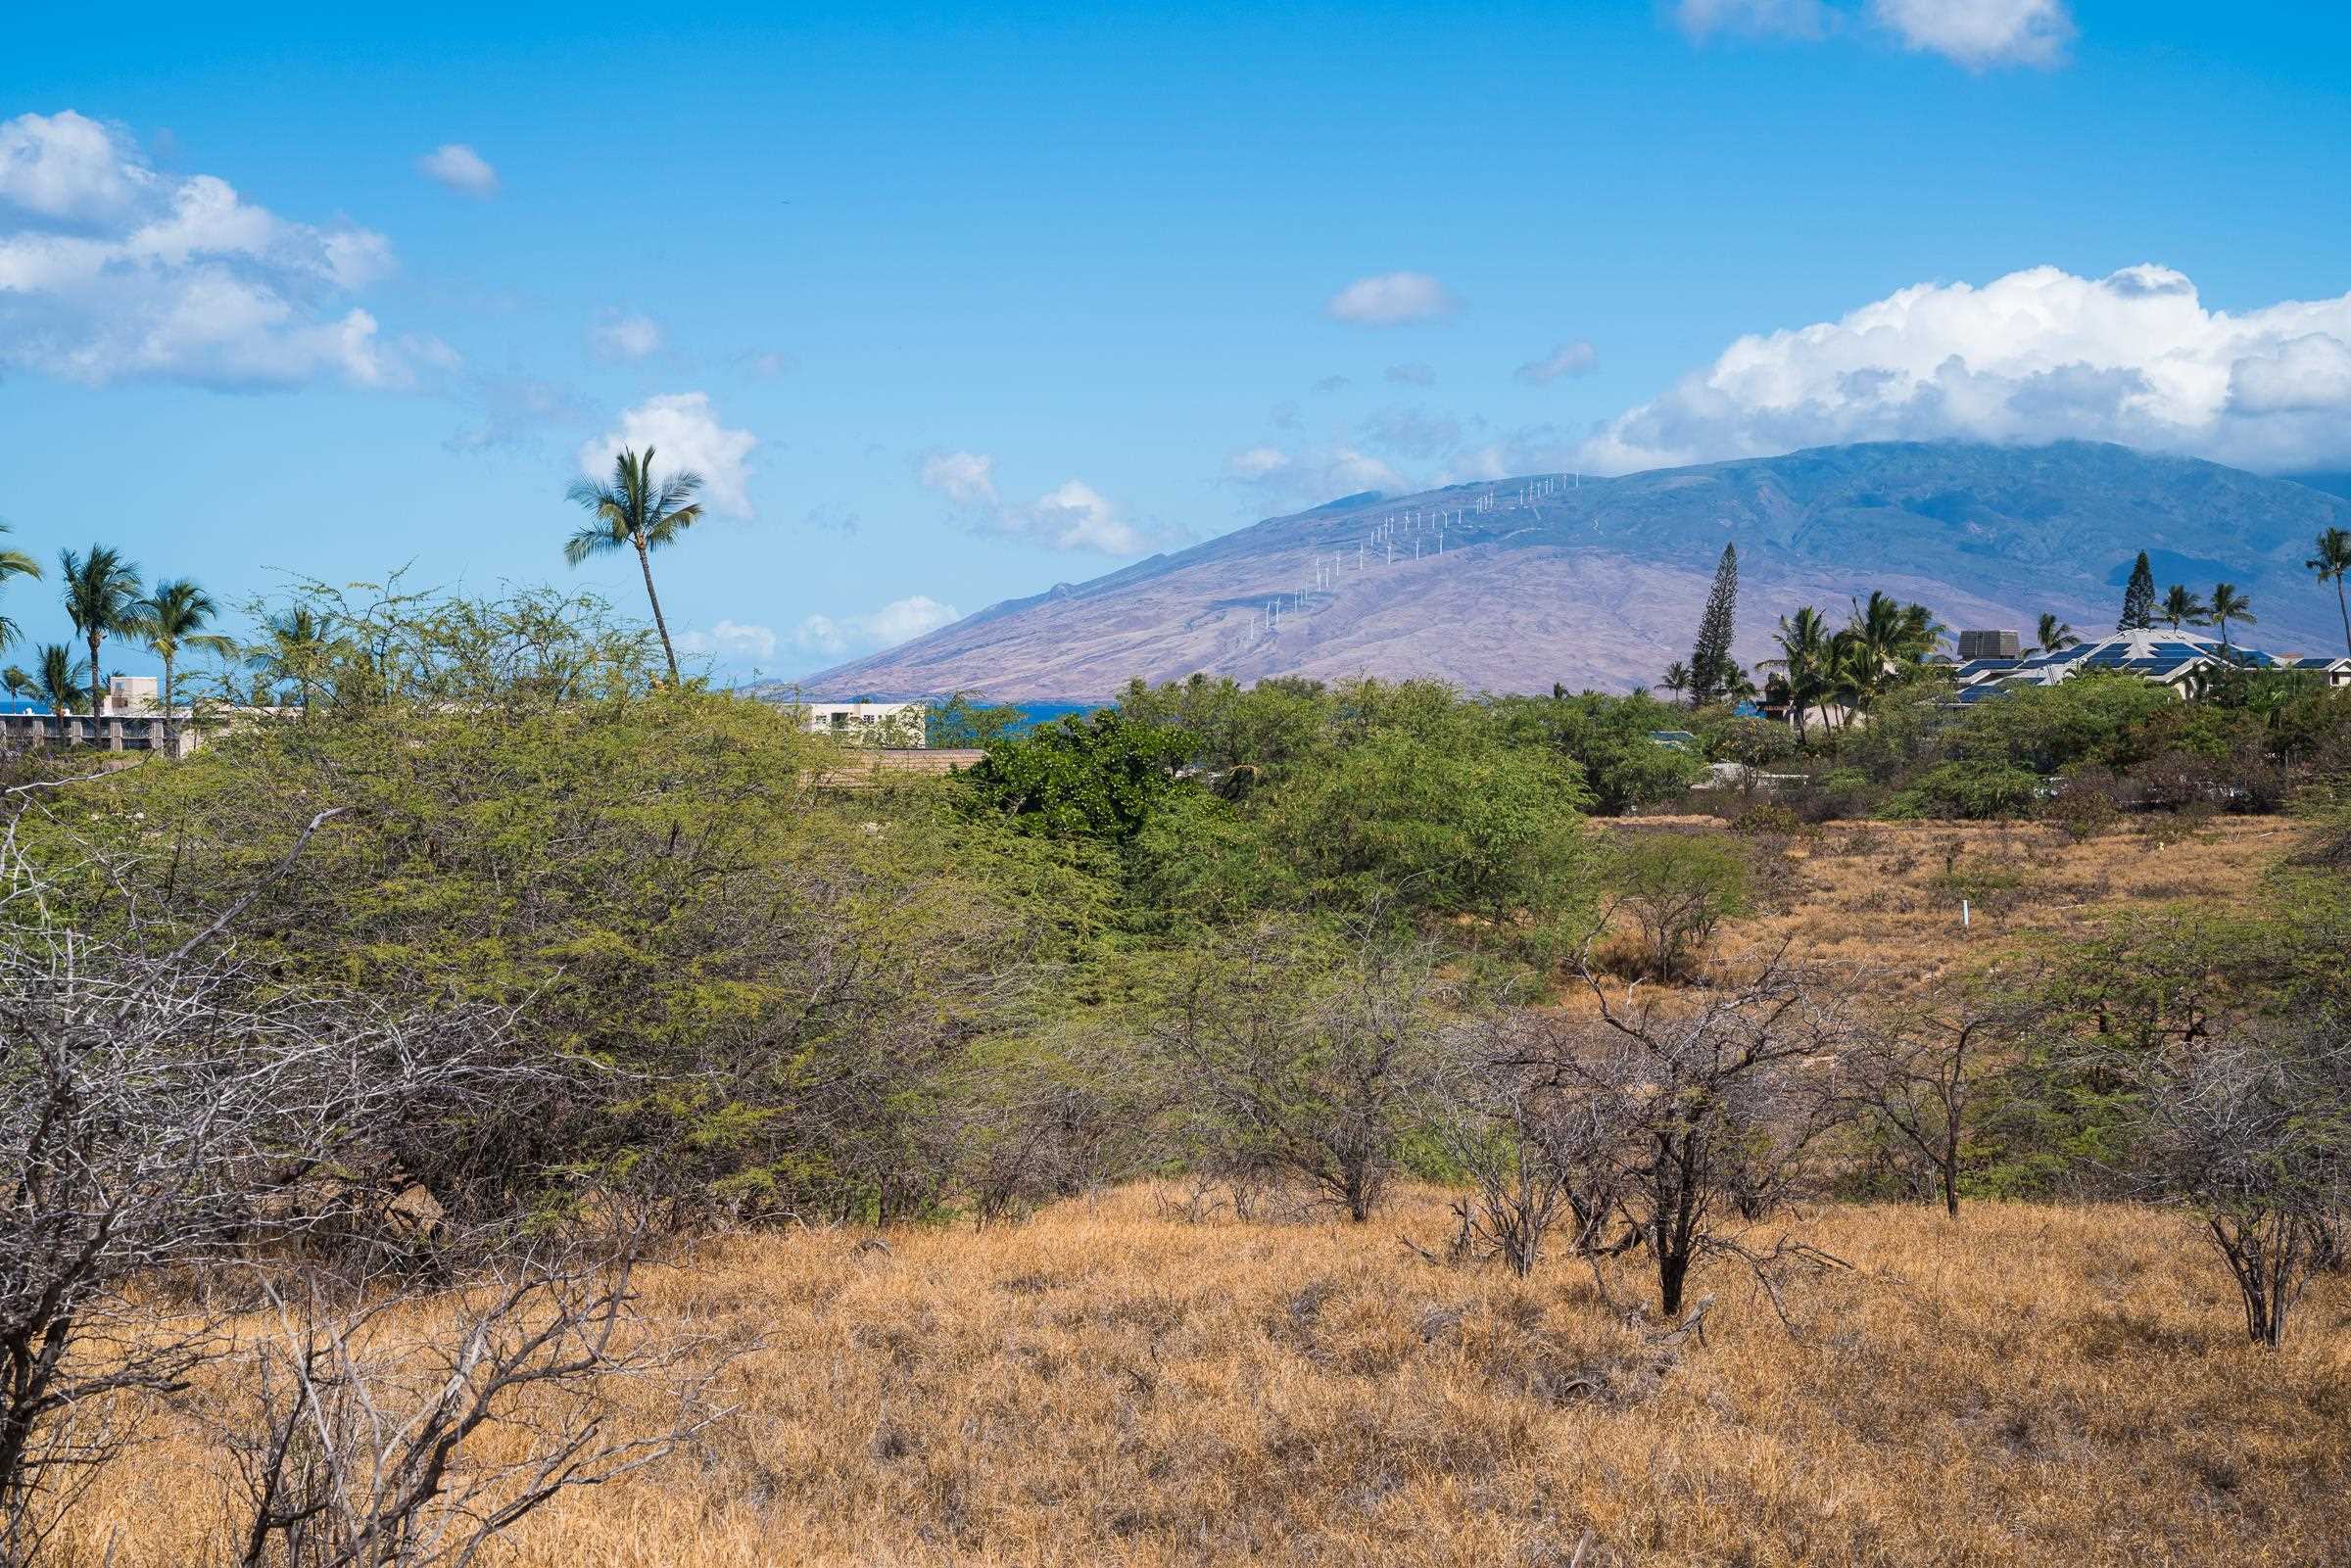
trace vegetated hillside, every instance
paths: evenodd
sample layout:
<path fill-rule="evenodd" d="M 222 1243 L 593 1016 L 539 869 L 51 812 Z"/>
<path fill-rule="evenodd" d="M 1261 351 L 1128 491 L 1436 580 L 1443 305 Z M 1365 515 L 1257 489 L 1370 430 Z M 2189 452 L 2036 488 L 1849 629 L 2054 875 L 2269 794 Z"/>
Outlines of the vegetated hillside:
<path fill-rule="evenodd" d="M 2066 443 L 2035 448 L 1875 443 L 1605 479 L 1553 475 L 1458 486 L 1409 497 L 1355 496 L 981 612 L 911 642 L 809 677 L 799 689 L 822 695 L 975 693 L 1033 699 L 1105 698 L 1134 676 L 1158 682 L 1201 671 L 1251 681 L 1272 675 L 1439 677 L 1474 690 L 1619 689 L 1654 681 L 1667 662 L 1686 657 L 1721 546 L 1736 543 L 1743 563 L 1738 656 L 1767 658 L 1777 617 L 1806 602 L 1835 612 L 1874 588 L 1932 606 L 1947 626 L 2032 629 L 2040 612 L 2055 611 L 2086 633 L 2111 628 L 2132 557 L 2147 548 L 2160 584 L 2231 581 L 2252 596 L 2260 622 L 2250 639 L 2274 651 L 2330 651 L 2343 641 L 2334 601 L 2302 568 L 2314 537 L 2327 526 L 2351 526 L 2351 499 L 2217 465 L 2099 444 Z M 1438 552 L 1436 515 L 1457 513 Z M 1270 628 L 1266 607 L 1279 597 L 1283 612 Z"/>

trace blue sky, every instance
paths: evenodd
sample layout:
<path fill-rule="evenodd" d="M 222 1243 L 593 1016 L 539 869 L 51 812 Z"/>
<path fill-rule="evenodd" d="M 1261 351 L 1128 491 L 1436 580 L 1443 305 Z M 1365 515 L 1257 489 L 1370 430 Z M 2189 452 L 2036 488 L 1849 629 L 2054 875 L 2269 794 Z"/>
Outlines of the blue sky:
<path fill-rule="evenodd" d="M 696 9 L 691 20 L 588 4 L 320 15 L 325 8 L 118 8 L 102 34 L 57 8 L 17 19 L 0 102 L 0 414 L 16 462 L 0 513 L 41 557 L 95 539 L 237 598 L 298 574 L 375 578 L 397 564 L 450 586 L 579 580 L 635 603 L 627 567 L 563 568 L 564 485 L 594 454 L 645 438 L 706 468 L 720 511 L 658 564 L 671 619 L 723 674 L 799 674 L 990 603 L 1345 492 L 1566 467 L 1613 470 L 1887 436 L 2106 437 L 2280 471 L 2351 465 L 2351 19 L 2333 5 L 2188 6 L 2068 0 L 1633 0 L 1621 5 L 1260 7 Z M 14 583 L 4 603 L 33 642 L 65 635 L 49 586 Z"/>

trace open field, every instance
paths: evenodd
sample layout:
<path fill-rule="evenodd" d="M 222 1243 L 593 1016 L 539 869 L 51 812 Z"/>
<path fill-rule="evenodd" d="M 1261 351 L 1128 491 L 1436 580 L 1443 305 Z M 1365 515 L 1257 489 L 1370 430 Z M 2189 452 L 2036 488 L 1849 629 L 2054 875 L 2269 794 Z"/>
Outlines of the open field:
<path fill-rule="evenodd" d="M 1954 1224 L 1921 1208 L 1831 1208 L 1789 1223 L 1856 1266 L 1792 1292 L 1800 1341 L 1730 1274 L 1701 1279 L 1719 1298 L 1704 1341 L 1667 1349 L 1608 1313 L 1580 1267 L 1550 1265 L 1527 1281 L 1423 1263 L 1395 1239 L 1440 1240 L 1451 1222 L 1437 1195 L 1416 1192 L 1369 1226 L 1185 1221 L 1168 1190 L 1140 1187 L 1063 1206 L 1017 1227 L 894 1232 L 886 1253 L 845 1232 L 733 1240 L 648 1282 L 653 1321 L 767 1341 L 742 1363 L 741 1408 L 701 1450 L 537 1516 L 492 1561 L 537 1568 L 738 1568 L 784 1563 L 1511 1564 L 2328 1564 L 2351 1539 L 2351 1288 L 2323 1279 L 2282 1354 L 2246 1345 L 2233 1293 L 2185 1218 L 2142 1210 L 1975 1206 Z M 107 1484 L 86 1523 L 123 1526 L 120 1568 L 183 1564 L 217 1492 L 211 1456 L 185 1436 L 148 1449 Z"/>
<path fill-rule="evenodd" d="M 536 1514 L 483 1560 L 515 1568 L 739 1568 L 774 1564 L 2330 1564 L 2351 1560 L 2351 1275 L 2321 1276 L 2279 1353 L 2247 1345 L 2236 1292 L 2192 1218 L 2159 1209 L 1976 1204 L 1952 1223 L 1928 1207 L 1827 1206 L 1770 1218 L 1751 1239 L 1796 1235 L 1853 1265 L 1794 1284 L 1791 1334 L 1742 1272 L 1702 1266 L 1693 1294 L 1715 1299 L 1702 1342 L 1624 1315 L 1579 1262 L 1548 1261 L 1531 1279 L 1424 1261 L 1401 1238 L 1440 1251 L 1454 1224 L 1443 1193 L 1412 1189 L 1368 1225 L 1242 1218 L 1147 1183 L 1062 1204 L 1022 1224 L 749 1234 L 714 1241 L 645 1278 L 649 1330 L 754 1346 L 735 1368 L 734 1412 L 689 1452 Z M 2272 818 L 2073 839 L 2041 828 L 1842 823 L 1789 843 L 1764 910 L 1725 930 L 1733 952 L 1792 941 L 1813 958 L 1912 977 L 2136 904 L 2243 899 L 2294 832 Z M 199 1560 L 227 1497 L 226 1460 L 204 1440 L 202 1388 L 158 1422 L 159 1439 L 105 1475 L 77 1523 L 85 1544 L 120 1568 L 174 1568 Z M 1613 1302 L 1654 1301 L 1654 1282 L 1631 1260 L 1609 1265 Z M 1975 888 L 1978 915 L 1963 932 L 1952 887 Z"/>
<path fill-rule="evenodd" d="M 1864 966 L 1924 979 L 1950 966 L 1978 963 L 2008 945 L 2091 923 L 2120 910 L 2171 903 L 2241 904 L 2267 870 L 2286 855 L 2298 840 L 2296 825 L 2278 817 L 2215 818 L 2193 828 L 2166 816 L 2077 841 L 2058 828 L 2031 823 L 1835 822 L 1792 842 L 1781 860 L 1782 876 L 1757 916 L 1725 927 L 1724 953 L 1760 953 L 1788 941 L 1794 953 L 1816 962 Z M 1718 819 L 1647 817 L 1595 824 L 1610 833 L 1722 826 Z M 1970 895 L 1970 922 L 1963 928 L 1959 899 Z"/>

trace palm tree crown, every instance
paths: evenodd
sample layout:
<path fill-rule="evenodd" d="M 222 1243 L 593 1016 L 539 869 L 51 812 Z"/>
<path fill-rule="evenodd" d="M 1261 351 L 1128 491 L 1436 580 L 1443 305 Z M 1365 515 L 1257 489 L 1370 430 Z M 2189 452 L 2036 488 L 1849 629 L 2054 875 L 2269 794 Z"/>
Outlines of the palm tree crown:
<path fill-rule="evenodd" d="M 143 602 L 139 631 L 163 664 L 162 700 L 167 725 L 175 711 L 174 677 L 176 661 L 182 650 L 201 649 L 232 657 L 241 651 L 232 639 L 204 630 L 217 613 L 217 603 L 197 583 L 183 578 L 159 583 Z"/>
<path fill-rule="evenodd" d="M 2213 624 L 2218 627 L 2224 648 L 2230 645 L 2229 625 L 2231 620 L 2249 624 L 2257 624 L 2257 617 L 2252 613 L 2250 600 L 2238 593 L 2234 585 L 2223 582 L 2215 585 L 2208 612 Z"/>
<path fill-rule="evenodd" d="M 2339 610 L 2343 619 L 2347 653 L 2351 651 L 2351 601 L 2346 600 L 2345 588 L 2346 578 L 2351 576 L 2351 531 L 2340 527 L 2329 527 L 2317 538 L 2317 554 L 2305 563 L 2322 584 L 2332 581 L 2337 590 Z"/>
<path fill-rule="evenodd" d="M 673 686 L 679 681 L 679 668 L 649 569 L 649 551 L 675 543 L 702 514 L 701 504 L 694 499 L 703 485 L 699 474 L 682 470 L 656 482 L 650 475 L 654 450 L 648 446 L 641 454 L 625 448 L 615 456 L 613 478 L 606 484 L 583 478 L 569 486 L 567 499 L 590 511 L 593 521 L 572 534 L 564 548 L 565 559 L 575 567 L 597 554 L 631 548 L 636 552 Z"/>
<path fill-rule="evenodd" d="M 85 668 L 69 646 L 50 642 L 37 650 L 34 684 L 53 714 L 60 718 L 78 709 L 83 697 L 81 683 Z"/>
<path fill-rule="evenodd" d="M 101 642 L 108 634 L 134 634 L 140 630 L 144 605 L 138 569 L 111 547 L 94 545 L 85 556 L 69 549 L 61 552 L 64 604 L 72 626 L 85 637 L 89 655 L 87 669 L 91 712 L 94 717 L 103 712 L 105 691 L 100 661 Z"/>
<path fill-rule="evenodd" d="M 0 583 L 14 576 L 27 576 L 38 580 L 43 574 L 39 563 L 24 552 L 11 548 L 0 548 Z M 0 615 L 0 650 L 12 646 L 19 641 L 21 630 L 15 620 Z M 8 523 L 0 520 L 0 536 L 13 531 Z"/>
<path fill-rule="evenodd" d="M 2055 613 L 2044 612 L 2039 615 L 2038 633 L 2038 649 L 2045 654 L 2080 644 L 2081 640 L 2074 630 Z"/>
<path fill-rule="evenodd" d="M 2176 631 L 2183 625 L 2203 625 L 2210 612 L 2208 606 L 2189 590 L 2180 585 L 2172 585 L 2162 602 L 2159 613 Z"/>

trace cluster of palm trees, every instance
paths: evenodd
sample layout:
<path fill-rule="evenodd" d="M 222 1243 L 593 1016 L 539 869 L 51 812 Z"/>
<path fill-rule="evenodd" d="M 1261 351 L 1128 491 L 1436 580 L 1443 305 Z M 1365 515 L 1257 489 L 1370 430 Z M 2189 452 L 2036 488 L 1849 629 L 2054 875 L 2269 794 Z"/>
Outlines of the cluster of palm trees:
<path fill-rule="evenodd" d="M 107 696 L 101 654 L 108 637 L 135 639 L 162 660 L 161 697 L 167 720 L 174 713 L 176 666 L 183 653 L 202 650 L 236 659 L 246 652 L 233 640 L 210 630 L 219 608 L 209 593 L 191 579 L 168 579 L 147 588 L 137 567 L 112 547 L 93 545 L 87 551 L 62 550 L 59 559 L 63 608 L 87 649 L 86 659 L 70 643 L 48 643 L 36 649 L 31 671 L 14 665 L 0 672 L 0 685 L 13 697 L 36 692 L 58 716 L 81 710 L 103 715 Z M 39 562 L 18 549 L 0 549 L 0 582 L 20 576 L 39 580 L 46 575 Z M 0 615 L 0 650 L 18 641 L 21 629 L 9 618 Z"/>
<path fill-rule="evenodd" d="M 2215 585 L 2209 602 L 2182 585 L 2171 585 L 2158 607 L 2157 615 L 2175 630 L 2187 626 L 2215 626 L 2225 648 L 2231 645 L 2229 628 L 2231 621 L 2241 625 L 2258 624 L 2249 599 L 2231 583 L 2222 582 Z"/>
<path fill-rule="evenodd" d="M 1946 632 L 1924 605 L 1902 602 L 1882 592 L 1872 592 L 1866 603 L 1854 602 L 1846 627 L 1832 630 L 1825 614 L 1809 605 L 1782 618 L 1775 638 L 1781 652 L 1761 665 L 1777 671 L 1772 684 L 1783 685 L 1792 722 L 1801 733 L 1807 713 L 1835 714 L 1867 711 L 1883 693 L 1915 679 Z"/>

